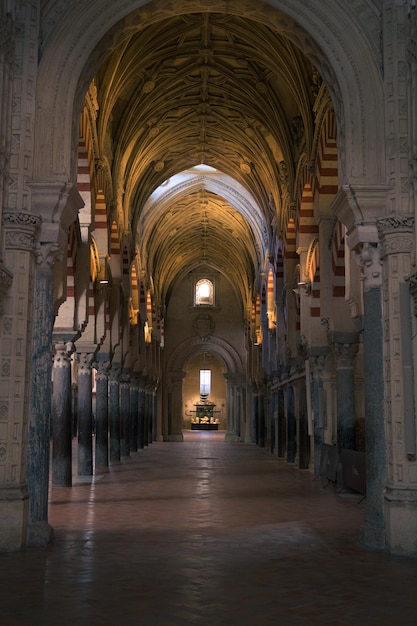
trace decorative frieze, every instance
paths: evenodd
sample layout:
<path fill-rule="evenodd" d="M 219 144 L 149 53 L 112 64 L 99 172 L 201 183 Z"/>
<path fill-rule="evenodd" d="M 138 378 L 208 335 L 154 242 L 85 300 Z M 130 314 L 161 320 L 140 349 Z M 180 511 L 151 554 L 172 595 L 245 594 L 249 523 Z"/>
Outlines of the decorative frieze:
<path fill-rule="evenodd" d="M 5 248 L 11 250 L 20 250 L 33 251 L 35 244 L 37 231 L 39 230 L 41 223 L 41 219 L 37 216 L 31 213 L 23 212 L 9 212 L 5 211 L 3 214 L 3 222 L 5 233 Z"/>
<path fill-rule="evenodd" d="M 393 215 L 377 221 L 377 226 L 378 232 L 381 242 L 380 253 L 381 251 L 381 258 L 392 254 L 411 253 L 414 248 L 414 229 L 415 219 L 413 215 Z"/>

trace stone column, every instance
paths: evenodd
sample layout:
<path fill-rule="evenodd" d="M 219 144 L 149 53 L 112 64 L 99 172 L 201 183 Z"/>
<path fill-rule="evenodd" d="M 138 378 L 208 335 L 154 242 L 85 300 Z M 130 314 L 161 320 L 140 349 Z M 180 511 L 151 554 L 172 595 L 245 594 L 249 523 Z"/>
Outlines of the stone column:
<path fill-rule="evenodd" d="M 62 341 L 55 341 L 55 347 L 53 363 L 53 384 L 52 407 L 52 485 L 57 486 L 72 487 L 72 412 L 71 361 L 70 356 L 74 349 L 72 341 Z"/>
<path fill-rule="evenodd" d="M 121 436 L 120 440 L 121 452 L 121 457 L 128 457 L 130 454 L 130 372 L 127 370 L 123 370 L 120 379 L 120 414 Z"/>
<path fill-rule="evenodd" d="M 361 540 L 368 548 L 382 550 L 385 546 L 385 526 L 383 508 L 384 501 L 383 496 L 386 474 L 386 449 L 384 415 L 383 346 L 382 281 L 382 265 L 378 245 L 364 243 L 358 255 L 363 274 L 363 327 L 365 394 L 365 434 L 366 456 L 366 518 L 365 523 L 361 530 Z"/>
<path fill-rule="evenodd" d="M 336 362 L 336 380 L 337 402 L 337 441 L 339 449 L 355 449 L 355 405 L 354 400 L 355 396 L 354 383 L 354 365 L 355 359 L 358 349 L 358 337 L 357 333 L 331 332 L 329 335 Z"/>
<path fill-rule="evenodd" d="M 112 463 L 120 461 L 121 456 L 120 451 L 120 409 L 119 386 L 119 379 L 121 371 L 120 364 L 112 363 L 109 375 L 109 413 L 110 447 L 109 455 L 111 464 Z"/>
<path fill-rule="evenodd" d="M 138 396 L 139 392 L 138 385 L 138 380 L 137 375 L 133 374 L 132 377 L 130 389 L 130 452 L 137 452 L 138 448 Z"/>
<path fill-rule="evenodd" d="M 235 374 L 225 374 L 224 376 L 227 385 L 226 390 L 227 427 L 225 440 L 229 442 L 236 442 L 240 440 L 236 429 L 236 389 L 239 381 Z"/>
<path fill-rule="evenodd" d="M 140 387 L 138 395 L 138 441 L 137 445 L 138 449 L 143 449 L 145 445 L 145 391 Z"/>
<path fill-rule="evenodd" d="M 152 437 L 151 441 L 156 441 L 157 439 L 157 391 L 154 387 L 154 389 L 152 393 L 152 414 L 153 418 L 152 423 Z"/>
<path fill-rule="evenodd" d="M 167 439 L 169 441 L 183 441 L 182 426 L 183 402 L 183 380 L 186 372 L 180 371 L 171 373 L 170 399 L 169 404 L 168 422 L 170 430 Z"/>
<path fill-rule="evenodd" d="M 384 363 L 385 381 L 384 385 L 385 405 L 385 424 L 387 459 L 387 469 L 384 499 L 385 533 L 386 547 L 390 552 L 407 555 L 417 555 L 417 486 L 416 423 L 415 408 L 413 398 L 413 380 L 410 389 L 410 364 L 407 356 L 412 350 L 415 359 L 416 346 L 411 331 L 411 296 L 405 289 L 412 279 L 411 270 L 411 255 L 414 250 L 414 216 L 395 215 L 381 220 L 377 223 L 381 244 L 381 257 L 383 263 Z"/>
<path fill-rule="evenodd" d="M 286 454 L 286 460 L 290 463 L 295 463 L 297 451 L 296 446 L 296 421 L 295 410 L 294 387 L 290 386 L 285 390 L 287 423 L 286 440 L 287 445 Z"/>
<path fill-rule="evenodd" d="M 30 518 L 28 541 L 29 545 L 44 545 L 52 539 L 52 530 L 48 523 L 48 500 L 51 424 L 52 394 L 52 333 L 54 320 L 53 309 L 53 264 L 60 254 L 58 246 L 54 244 L 38 246 L 37 264 L 35 272 L 34 291 L 36 295 L 36 304 L 33 315 L 32 348 L 32 369 L 31 416 L 29 428 L 27 473 L 29 490 Z"/>
<path fill-rule="evenodd" d="M 109 355 L 99 353 L 96 360 L 95 365 L 97 371 L 96 378 L 96 411 L 95 468 L 107 468 L 109 463 L 109 401 L 108 378 L 108 373 L 110 366 Z"/>
<path fill-rule="evenodd" d="M 144 391 L 143 418 L 143 441 L 144 447 L 148 446 L 149 440 L 149 402 L 148 391 L 146 387 Z"/>
<path fill-rule="evenodd" d="M 78 472 L 78 476 L 88 476 L 93 475 L 93 452 L 92 437 L 93 433 L 92 416 L 92 363 L 94 359 L 94 351 L 93 349 L 83 352 L 77 351 L 78 371 Z"/>
<path fill-rule="evenodd" d="M 318 475 L 320 466 L 321 450 L 322 443 L 325 443 L 324 436 L 327 420 L 326 393 L 324 385 L 324 373 L 326 369 L 327 358 L 330 350 L 328 346 L 312 346 L 311 351 L 310 363 L 313 378 L 312 399 L 313 425 L 313 455 L 314 475 Z"/>

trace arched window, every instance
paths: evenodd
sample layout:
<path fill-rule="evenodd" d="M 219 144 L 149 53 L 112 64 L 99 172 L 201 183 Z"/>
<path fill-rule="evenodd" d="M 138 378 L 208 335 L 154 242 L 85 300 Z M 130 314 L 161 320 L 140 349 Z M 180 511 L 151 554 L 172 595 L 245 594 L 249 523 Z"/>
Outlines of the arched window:
<path fill-rule="evenodd" d="M 206 279 L 202 279 L 196 282 L 195 289 L 195 305 L 198 306 L 204 305 L 208 306 L 212 306 L 214 303 L 214 287 L 212 281 Z"/>

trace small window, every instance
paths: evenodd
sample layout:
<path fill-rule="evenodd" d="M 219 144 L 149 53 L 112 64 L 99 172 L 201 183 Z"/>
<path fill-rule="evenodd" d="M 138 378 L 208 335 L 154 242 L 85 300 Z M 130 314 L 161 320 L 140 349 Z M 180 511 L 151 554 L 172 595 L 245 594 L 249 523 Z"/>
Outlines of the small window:
<path fill-rule="evenodd" d="M 195 305 L 200 306 L 202 305 L 211 306 L 214 304 L 214 291 L 213 284 L 210 280 L 206 279 L 201 279 L 196 283 L 195 290 Z"/>
<path fill-rule="evenodd" d="M 209 397 L 211 388 L 211 370 L 200 370 L 200 399 L 205 400 Z"/>

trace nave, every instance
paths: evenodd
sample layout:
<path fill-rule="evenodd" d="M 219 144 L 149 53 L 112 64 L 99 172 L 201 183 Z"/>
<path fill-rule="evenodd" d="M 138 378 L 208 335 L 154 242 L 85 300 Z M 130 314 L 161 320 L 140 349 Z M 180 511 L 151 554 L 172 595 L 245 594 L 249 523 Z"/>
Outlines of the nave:
<path fill-rule="evenodd" d="M 322 481 L 255 446 L 226 442 L 224 432 L 184 432 L 184 442 L 155 442 L 94 477 L 74 476 L 73 488 L 50 488 L 49 515 L 56 539 L 46 547 L 0 555 L 0 601 L 2 626 L 72 626 L 187 626 L 348 625 L 411 626 L 415 625 L 417 565 L 413 559 L 366 551 L 355 543 L 366 512 L 357 495 L 338 495 L 332 485 L 325 489 Z"/>

